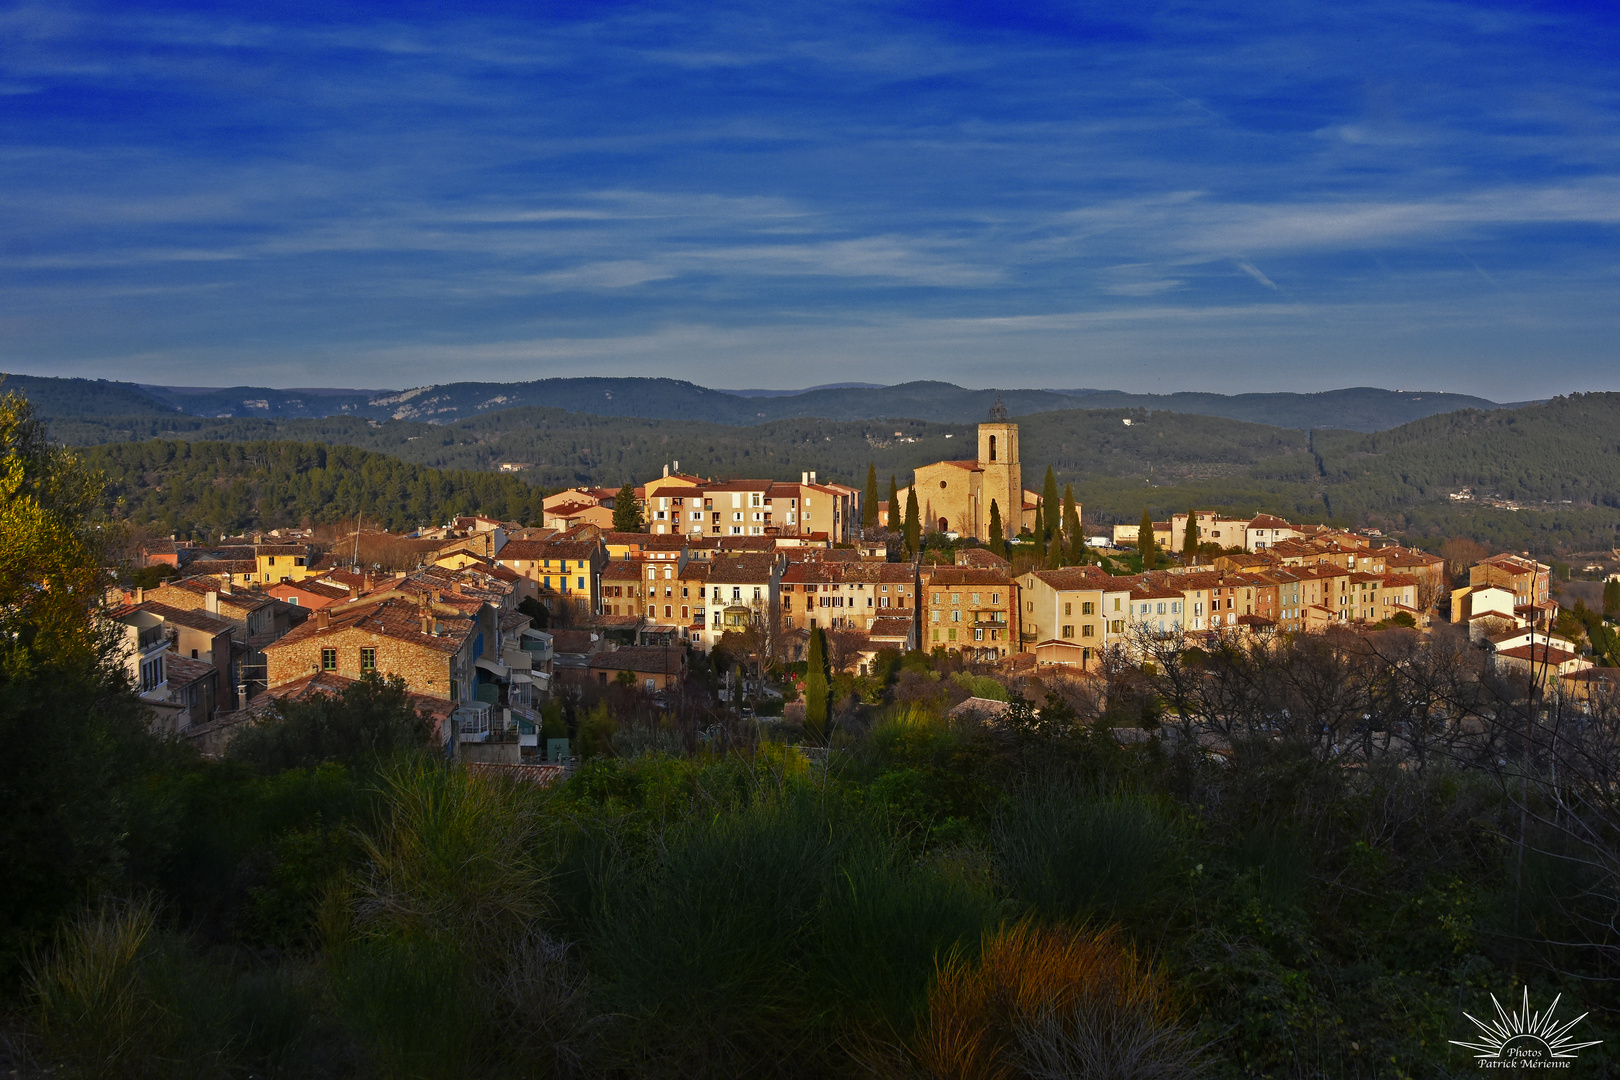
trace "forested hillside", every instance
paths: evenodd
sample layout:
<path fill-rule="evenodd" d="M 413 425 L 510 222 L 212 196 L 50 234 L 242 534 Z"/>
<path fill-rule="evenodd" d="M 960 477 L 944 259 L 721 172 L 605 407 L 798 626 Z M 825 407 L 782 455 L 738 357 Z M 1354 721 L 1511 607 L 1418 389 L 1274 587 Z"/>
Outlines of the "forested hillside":
<path fill-rule="evenodd" d="M 1491 497 L 1522 502 L 1620 507 L 1620 393 L 1574 395 L 1511 410 L 1467 410 L 1420 420 L 1387 432 L 1359 436 L 1341 432 L 1320 432 L 1314 441 L 1325 481 L 1339 489 L 1334 496 L 1350 512 L 1391 509 L 1443 498 L 1466 487 L 1478 498 Z"/>
<path fill-rule="evenodd" d="M 1497 546 L 1546 552 L 1596 550 L 1614 546 L 1620 514 L 1620 394 L 1589 394 L 1514 409 L 1470 410 L 1424 419 L 1387 432 L 1303 431 L 1199 415 L 1119 409 L 1058 411 L 1019 416 L 1026 485 L 1036 487 L 1049 464 L 1061 483 L 1073 483 L 1092 524 L 1135 521 L 1146 507 L 1158 518 L 1196 505 L 1242 514 L 1272 512 L 1297 520 L 1376 525 L 1421 542 L 1461 533 Z M 975 425 L 904 420 L 861 421 L 779 420 L 748 427 L 699 421 L 605 417 L 553 408 L 508 408 L 448 423 L 367 420 L 357 417 L 208 419 L 171 413 L 52 420 L 53 435 L 80 447 L 122 441 L 330 444 L 384 454 L 401 467 L 460 471 L 485 478 L 507 465 L 502 492 L 643 481 L 677 460 L 682 470 L 715 477 L 792 477 L 812 469 L 825 479 L 861 482 L 868 462 L 904 483 L 917 465 L 976 455 Z M 445 504 L 414 495 L 396 506 L 398 522 L 413 524 L 445 515 L 421 509 Z M 208 526 L 243 516 L 239 502 L 233 511 L 208 511 Z M 1470 488 L 1476 500 L 1456 503 L 1446 496 Z"/>
<path fill-rule="evenodd" d="M 908 420 L 835 423 L 811 420 L 785 420 L 750 428 L 690 421 L 598 417 L 556 409 L 518 408 L 446 424 L 393 421 L 382 423 L 344 417 L 293 420 L 130 417 L 52 422 L 53 435 L 73 445 L 151 438 L 234 441 L 284 440 L 352 445 L 436 468 L 493 469 L 504 463 L 522 465 L 524 478 L 543 486 L 638 483 L 678 460 L 682 470 L 715 477 L 791 477 L 814 469 L 822 478 L 863 479 L 869 461 L 905 482 L 912 468 L 938 460 L 974 457 L 977 452 L 975 424 L 940 425 Z M 1211 417 L 1150 414 L 1141 410 L 1069 410 L 1019 418 L 1024 461 L 1042 472 L 1048 464 L 1068 477 L 1100 476 L 1186 478 L 1239 475 L 1262 461 L 1309 476 L 1315 472 L 1304 433 Z"/>
<path fill-rule="evenodd" d="M 93 447 L 82 454 L 86 467 L 102 472 L 107 480 L 105 508 L 110 517 L 153 532 L 212 535 L 303 523 L 330 523 L 363 514 L 366 520 L 397 531 L 476 512 L 511 520 L 539 523 L 543 492 L 518 478 L 489 472 L 439 470 L 408 463 L 387 455 L 318 443 L 261 442 L 242 444 L 206 442 L 154 441 Z"/>

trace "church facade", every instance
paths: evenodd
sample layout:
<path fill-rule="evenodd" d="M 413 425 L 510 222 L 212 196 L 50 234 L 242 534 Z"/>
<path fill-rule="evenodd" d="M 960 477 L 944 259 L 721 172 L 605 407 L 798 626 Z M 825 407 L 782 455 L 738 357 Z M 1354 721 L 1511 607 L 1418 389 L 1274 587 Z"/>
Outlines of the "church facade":
<path fill-rule="evenodd" d="M 1037 493 L 1023 488 L 1017 425 L 999 417 L 978 426 L 978 453 L 976 459 L 938 462 L 915 469 L 912 487 L 899 490 L 899 507 L 905 507 L 911 491 L 915 489 L 924 531 L 951 532 L 984 540 L 989 540 L 991 504 L 996 504 L 1005 536 L 1015 536 L 1024 528 L 1033 528 Z"/>

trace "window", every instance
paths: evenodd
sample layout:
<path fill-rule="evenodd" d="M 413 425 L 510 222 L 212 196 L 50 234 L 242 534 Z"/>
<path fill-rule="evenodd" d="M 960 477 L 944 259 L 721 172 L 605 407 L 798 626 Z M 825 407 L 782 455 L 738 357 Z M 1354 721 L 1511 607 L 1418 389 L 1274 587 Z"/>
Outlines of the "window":
<path fill-rule="evenodd" d="M 948 640 L 953 641 L 957 640 L 957 632 L 956 628 L 950 628 L 948 631 Z"/>
<path fill-rule="evenodd" d="M 930 611 L 930 622 L 939 622 L 940 611 L 936 609 Z M 937 637 L 937 630 L 936 632 L 936 639 Z"/>
<path fill-rule="evenodd" d="M 991 601 L 992 605 L 999 605 L 1000 602 L 999 593 L 993 593 L 991 597 Z"/>
<path fill-rule="evenodd" d="M 333 671 L 337 670 L 337 650 L 333 648 L 323 648 L 321 651 L 321 669 L 324 671 Z"/>
<path fill-rule="evenodd" d="M 951 602 L 953 605 L 961 603 L 961 594 L 957 593 L 953 593 L 951 596 Z"/>
<path fill-rule="evenodd" d="M 1095 637 L 1095 626 L 1092 624 L 1083 624 L 1081 632 L 1081 636 L 1085 638 Z"/>
<path fill-rule="evenodd" d="M 1095 614 L 1093 602 L 1082 602 L 1082 615 L 1087 615 L 1087 616 Z"/>
<path fill-rule="evenodd" d="M 974 640 L 979 641 L 984 641 L 984 630 L 981 628 L 975 628 L 974 633 Z"/>
<path fill-rule="evenodd" d="M 1074 626 L 1071 624 L 1064 624 L 1061 629 L 1061 636 L 1064 638 L 1074 638 Z"/>
<path fill-rule="evenodd" d="M 932 640 L 936 642 L 940 640 L 940 631 L 937 627 L 933 629 L 932 636 Z"/>
<path fill-rule="evenodd" d="M 362 648 L 360 651 L 360 668 L 362 672 L 371 672 L 376 670 L 376 652 L 375 648 Z"/>
<path fill-rule="evenodd" d="M 971 603 L 975 605 L 980 604 L 980 593 L 972 593 L 971 596 Z"/>
<path fill-rule="evenodd" d="M 951 613 L 952 618 L 951 619 L 952 622 L 961 622 L 961 613 L 959 609 L 954 609 Z"/>
<path fill-rule="evenodd" d="M 1072 604 L 1065 601 L 1064 608 L 1064 616 L 1072 616 Z"/>

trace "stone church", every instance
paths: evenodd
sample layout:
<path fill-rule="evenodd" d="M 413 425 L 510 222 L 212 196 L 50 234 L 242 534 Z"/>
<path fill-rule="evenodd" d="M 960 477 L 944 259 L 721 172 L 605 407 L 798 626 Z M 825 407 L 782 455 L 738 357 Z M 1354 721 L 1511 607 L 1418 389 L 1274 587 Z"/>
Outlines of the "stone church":
<path fill-rule="evenodd" d="M 1024 528 L 1033 528 L 1038 492 L 1023 489 L 1017 425 L 1008 421 L 1004 407 L 998 401 L 989 421 L 978 426 L 978 452 L 976 460 L 941 461 L 915 469 L 914 482 L 923 530 L 951 532 L 988 541 L 991 503 L 997 504 L 1005 536 L 1015 536 Z M 911 487 L 900 489 L 895 526 L 899 524 Z"/>

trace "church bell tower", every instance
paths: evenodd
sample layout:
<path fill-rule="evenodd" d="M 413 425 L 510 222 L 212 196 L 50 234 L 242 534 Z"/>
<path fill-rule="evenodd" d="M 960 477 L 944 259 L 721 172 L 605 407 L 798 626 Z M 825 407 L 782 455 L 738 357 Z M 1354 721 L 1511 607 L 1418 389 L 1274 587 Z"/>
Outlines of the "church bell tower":
<path fill-rule="evenodd" d="M 997 503 L 1005 536 L 1016 536 L 1021 531 L 1023 490 L 1017 424 L 1010 422 L 1006 408 L 998 396 L 987 421 L 978 426 L 978 464 L 982 471 L 982 519 L 986 537 L 988 536 L 989 508 L 992 500 Z"/>

